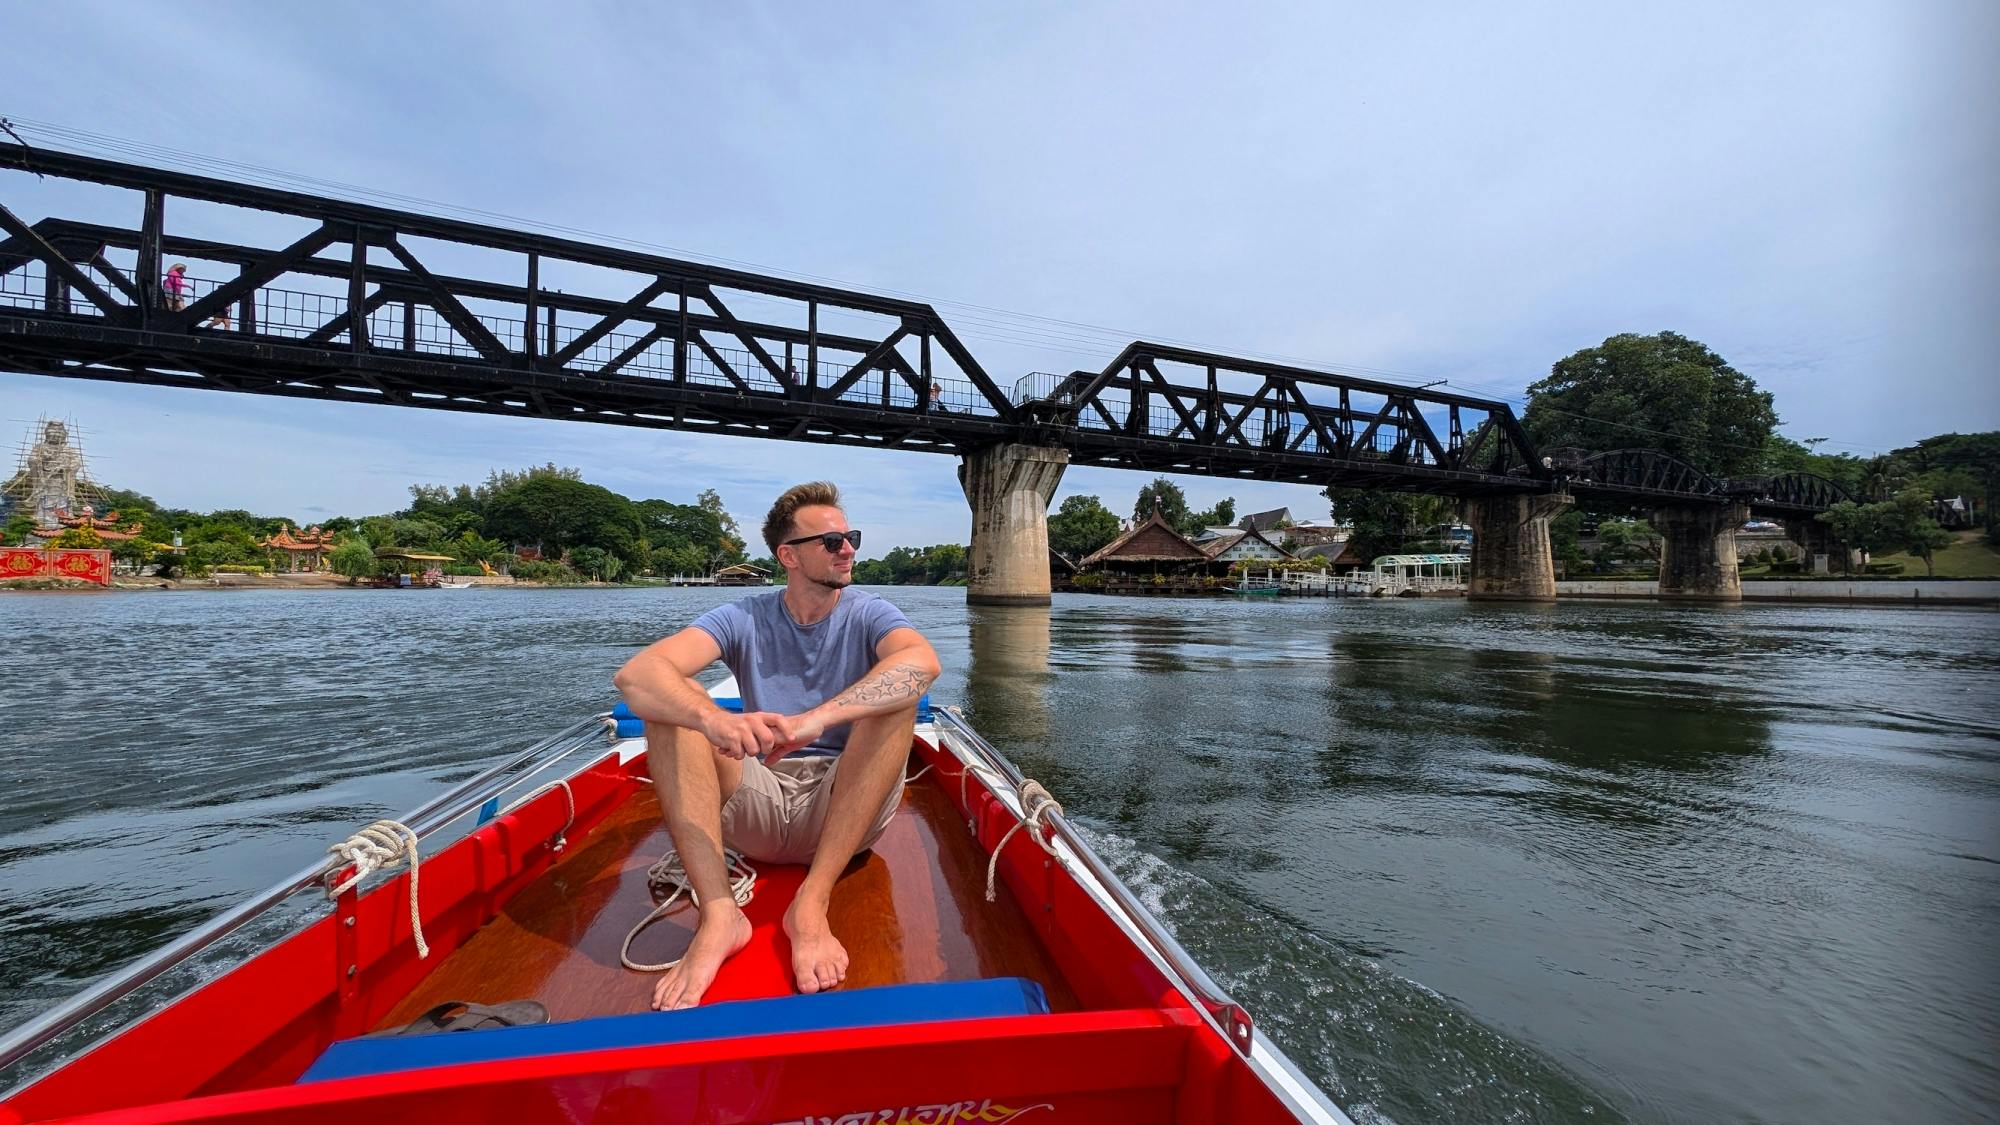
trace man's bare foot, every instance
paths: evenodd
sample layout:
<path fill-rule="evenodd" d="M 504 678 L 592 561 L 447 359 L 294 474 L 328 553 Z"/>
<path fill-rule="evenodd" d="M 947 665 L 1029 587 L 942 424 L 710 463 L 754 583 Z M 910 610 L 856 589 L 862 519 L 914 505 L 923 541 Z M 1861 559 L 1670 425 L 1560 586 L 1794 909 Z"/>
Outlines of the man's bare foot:
<path fill-rule="evenodd" d="M 831 933 L 824 908 L 814 909 L 796 900 L 784 916 L 784 928 L 791 941 L 793 964 L 798 992 L 809 994 L 833 989 L 843 981 L 849 964 L 848 954 L 844 947 Z"/>
<path fill-rule="evenodd" d="M 703 904 L 696 934 L 681 961 L 658 981 L 654 990 L 652 1007 L 657 1010 L 672 1010 L 692 1007 L 699 1003 L 723 962 L 744 947 L 750 939 L 752 927 L 742 910 L 731 900 L 725 898 L 720 901 Z"/>

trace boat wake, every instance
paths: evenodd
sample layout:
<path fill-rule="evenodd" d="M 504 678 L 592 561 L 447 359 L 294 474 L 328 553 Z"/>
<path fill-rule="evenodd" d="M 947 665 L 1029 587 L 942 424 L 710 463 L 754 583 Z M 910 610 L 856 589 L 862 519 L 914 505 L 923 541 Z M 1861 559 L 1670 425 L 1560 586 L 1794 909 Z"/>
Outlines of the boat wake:
<path fill-rule="evenodd" d="M 1537 1052 L 1489 1028 L 1435 992 L 1236 897 L 1200 876 L 1175 867 L 1124 836 L 1083 825 L 1087 839 L 1155 916 L 1163 920 L 1189 952 L 1250 1012 L 1257 1025 L 1362 1125 L 1392 1125 L 1396 1122 L 1618 1122 L 1625 1119 L 1604 1098 Z"/>

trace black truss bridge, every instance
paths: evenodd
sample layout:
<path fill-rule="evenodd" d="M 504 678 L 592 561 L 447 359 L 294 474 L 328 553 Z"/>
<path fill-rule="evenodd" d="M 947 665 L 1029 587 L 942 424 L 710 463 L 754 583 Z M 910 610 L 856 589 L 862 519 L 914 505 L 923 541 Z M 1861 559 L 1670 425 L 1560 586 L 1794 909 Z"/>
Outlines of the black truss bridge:
<path fill-rule="evenodd" d="M 1561 462 L 1538 455 L 1506 403 L 1140 342 L 1097 372 L 1028 375 L 1003 391 L 930 305 L 528 232 L 4 143 L 0 168 L 104 187 L 90 214 L 137 209 L 137 227 L 59 216 L 28 222 L 0 203 L 0 369 L 57 376 L 958 454 L 1007 440 L 1067 448 L 1074 463 L 1226 477 L 1476 495 L 1570 489 L 1598 499 L 1638 503 L 1750 501 L 1762 507 L 1812 511 L 1831 502 L 1811 480 L 1744 485 L 1662 467 L 1652 450 Z M 204 236 L 202 230 L 269 232 L 263 246 Z"/>

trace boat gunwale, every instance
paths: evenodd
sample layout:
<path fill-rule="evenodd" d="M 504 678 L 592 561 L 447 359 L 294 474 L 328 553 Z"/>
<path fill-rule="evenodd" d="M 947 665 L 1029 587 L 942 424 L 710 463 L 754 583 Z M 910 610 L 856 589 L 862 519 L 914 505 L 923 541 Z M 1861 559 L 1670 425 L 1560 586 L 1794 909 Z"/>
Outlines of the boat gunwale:
<path fill-rule="evenodd" d="M 329 880 L 352 867 L 338 856 L 330 856 L 268 887 L 41 1015 L 0 1036 L 0 1072 L 18 1063 L 84 1022 L 302 891 L 331 886 Z M 399 818 L 422 842 L 538 772 L 589 746 L 610 720 L 609 711 L 590 715 L 455 786 Z M 77 1048 L 71 1058 L 80 1057 L 140 1023 L 149 1013 L 142 1013 Z M 11 1098 L 71 1060 L 62 1060 L 0 1089 L 0 1098 Z M 490 784 L 535 760 L 546 758 L 534 770 L 496 785 Z M 162 1007 L 170 1007 L 211 982 L 203 981 L 169 999 Z"/>
<path fill-rule="evenodd" d="M 1053 808 L 1042 813 L 1043 832 L 1029 827 L 1036 840 L 1004 841 L 1019 848 L 1044 848 L 1088 899 L 1141 954 L 1170 990 L 1151 1006 L 1090 1009 L 1091 1014 L 1157 1012 L 1194 1029 L 1205 1024 L 1253 1074 L 1260 1085 L 1299 1119 L 1351 1125 L 1350 1119 L 1267 1038 L 1109 868 L 1066 817 Z M 332 857 L 283 882 L 0 1041 L 8 1046 L 35 1039 L 5 1062 L 14 1062 L 300 891 L 321 885 L 347 867 Z M 608 716 L 598 713 L 462 783 L 407 815 L 421 838 L 430 836 L 597 740 Z M 942 708 L 916 731 L 915 748 L 957 761 L 984 788 L 997 824 L 1026 819 L 1020 790 L 1028 779 L 953 708 Z M 8 1101 L 146 1022 L 155 1013 L 147 1012 L 77 1048 L 72 1055 L 0 1092 L 0 1117 Z M 644 753 L 631 740 L 614 737 L 609 747 L 614 768 Z M 163 1012 L 224 978 L 215 978 L 174 997 L 155 1012 Z M 260 1087 L 180 1099 L 180 1104 L 256 1093 Z M 578 767 L 570 781 L 605 763 L 601 756 Z M 540 758 L 534 769 L 495 781 Z M 969 818 L 981 819 L 976 803 L 964 810 Z M 1002 863 L 1012 880 L 1017 861 Z"/>
<path fill-rule="evenodd" d="M 1301 1120 L 1353 1125 L 1352 1120 L 1279 1047 L 1253 1025 L 1246 1010 L 1225 992 L 1154 915 L 1129 890 L 1059 809 L 1048 809 L 1042 817 L 1050 826 L 1051 841 L 1070 853 L 1052 851 L 1076 883 L 1109 915 L 1173 986 L 1191 1002 L 1187 1006 L 1251 1068 L 1261 1083 Z M 1025 816 L 1019 792 L 1027 780 L 1017 767 L 973 729 L 959 708 L 948 706 L 937 709 L 939 735 L 935 744 L 967 766 L 975 764 L 948 744 L 941 727 L 950 726 L 964 741 L 966 748 L 1008 783 L 1004 786 L 986 785 L 989 792 L 1018 818 Z"/>

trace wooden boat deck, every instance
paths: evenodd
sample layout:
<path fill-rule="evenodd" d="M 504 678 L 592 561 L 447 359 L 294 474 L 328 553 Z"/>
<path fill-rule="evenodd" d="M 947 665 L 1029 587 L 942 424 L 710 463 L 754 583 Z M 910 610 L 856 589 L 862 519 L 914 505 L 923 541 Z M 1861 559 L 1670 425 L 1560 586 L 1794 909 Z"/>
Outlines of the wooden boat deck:
<path fill-rule="evenodd" d="M 646 1011 L 657 975 L 626 970 L 618 956 L 625 934 L 656 905 L 645 872 L 670 846 L 651 786 L 635 783 L 632 794 L 590 831 L 571 833 L 565 853 L 547 873 L 517 894 L 494 919 L 443 960 L 377 1026 L 400 1027 L 435 1005 L 454 1000 L 486 1003 L 530 999 L 544 1004 L 553 1022 Z M 1040 982 L 1054 1011 L 1076 1010 L 1079 1003 L 1002 883 L 997 903 L 984 902 L 986 857 L 971 840 L 949 797 L 935 786 L 933 780 L 908 784 L 900 810 L 872 851 L 856 858 L 838 881 L 832 899 L 829 922 L 851 957 L 844 988 L 1017 976 Z M 802 866 L 758 865 L 759 879 L 746 913 L 754 925 L 750 944 L 725 964 L 704 1002 L 787 996 L 794 992 L 782 916 L 805 873 Z M 684 908 L 652 924 L 632 945 L 633 960 L 656 964 L 679 957 L 692 936 L 695 911 Z"/>

